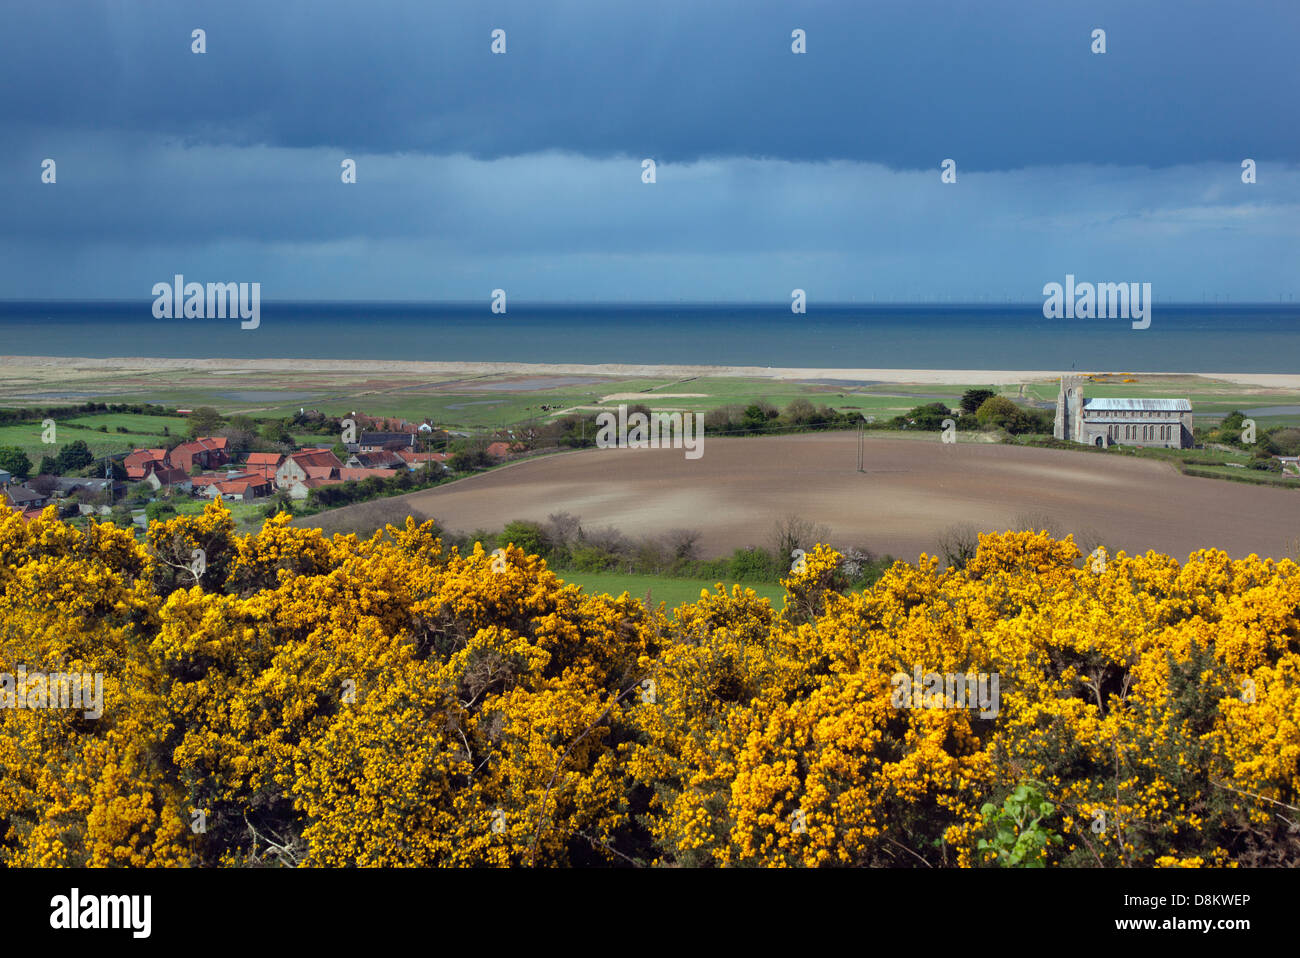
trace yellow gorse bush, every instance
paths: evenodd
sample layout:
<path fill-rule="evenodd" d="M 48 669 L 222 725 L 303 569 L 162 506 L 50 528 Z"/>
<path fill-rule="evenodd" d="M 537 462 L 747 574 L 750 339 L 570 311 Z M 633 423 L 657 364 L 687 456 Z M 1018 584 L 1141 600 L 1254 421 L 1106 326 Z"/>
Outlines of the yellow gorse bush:
<path fill-rule="evenodd" d="M 76 530 L 48 511 L 29 524 L 13 513 L 0 514 L 0 671 L 102 673 L 104 715 L 89 719 L 78 709 L 0 709 L 0 853 L 7 865 L 514 865 L 967 866 L 988 864 L 976 850 L 988 827 L 979 810 L 1031 778 L 1054 806 L 1049 864 L 1172 866 L 1300 863 L 1300 573 L 1295 563 L 1199 551 L 1183 565 L 1164 555 L 1112 556 L 1095 568 L 1072 543 L 1040 533 L 987 534 L 965 569 L 942 569 L 933 556 L 895 565 L 867 592 L 845 592 L 838 554 L 819 545 L 789 577 L 782 609 L 740 587 L 709 592 L 671 612 L 566 585 L 538 558 L 508 547 L 504 565 L 483 551 L 444 550 L 433 522 L 388 528 L 366 540 L 293 527 L 281 516 L 242 537 L 219 500 L 199 515 L 152 523 L 143 542 L 108 524 Z M 915 672 L 998 676 L 997 714 L 962 707 L 899 708 L 891 679 Z"/>

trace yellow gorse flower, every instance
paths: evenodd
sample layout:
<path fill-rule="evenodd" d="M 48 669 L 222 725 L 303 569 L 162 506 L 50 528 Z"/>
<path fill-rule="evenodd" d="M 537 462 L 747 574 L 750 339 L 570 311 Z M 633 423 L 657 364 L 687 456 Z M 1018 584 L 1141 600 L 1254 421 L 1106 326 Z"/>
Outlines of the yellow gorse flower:
<path fill-rule="evenodd" d="M 0 513 L 0 673 L 61 670 L 103 674 L 105 709 L 97 720 L 70 709 L 0 709 L 0 855 L 11 865 L 567 865 L 962 866 L 980 864 L 981 809 L 1030 777 L 1054 805 L 1049 863 L 1190 867 L 1230 864 L 1296 864 L 1300 849 L 1282 814 L 1300 804 L 1300 574 L 1296 564 L 1202 550 L 1181 564 L 1163 555 L 1115 556 L 1094 572 L 1071 541 L 1033 533 L 986 535 L 966 568 L 943 570 L 933 556 L 895 565 L 867 592 L 837 591 L 838 554 L 820 545 L 786 579 L 781 609 L 743 588 L 711 591 L 667 614 L 628 596 L 586 595 L 513 546 L 502 563 L 484 550 L 445 550 L 431 522 L 391 526 L 369 538 L 331 536 L 271 518 L 256 535 L 237 536 L 229 512 L 216 501 L 201 514 L 152 523 L 143 542 L 107 524 L 76 530 L 48 511 L 33 522 Z M 1000 677 L 996 715 L 969 708 L 899 708 L 891 677 L 921 672 Z M 189 564 L 196 549 L 207 559 L 200 575 Z"/>

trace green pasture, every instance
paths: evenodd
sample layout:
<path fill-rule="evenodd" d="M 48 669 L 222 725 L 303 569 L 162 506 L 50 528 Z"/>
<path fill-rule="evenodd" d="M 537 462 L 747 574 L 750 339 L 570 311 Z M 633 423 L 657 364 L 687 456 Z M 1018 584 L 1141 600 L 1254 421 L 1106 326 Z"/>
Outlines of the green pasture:
<path fill-rule="evenodd" d="M 698 600 L 701 590 L 715 591 L 716 583 L 710 580 L 682 579 L 641 574 L 571 572 L 557 571 L 556 575 L 565 581 L 580 585 L 588 594 L 608 594 L 619 597 L 625 591 L 642 600 L 649 591 L 652 604 L 665 603 L 669 609 Z M 751 589 L 762 597 L 766 597 L 778 610 L 782 605 L 786 591 L 778 584 L 756 583 L 740 583 L 743 589 Z M 726 582 L 724 587 L 729 591 L 734 583 Z"/>
<path fill-rule="evenodd" d="M 263 512 L 268 500 L 261 500 L 253 502 L 223 499 L 222 503 L 231 513 L 239 532 L 256 532 L 260 529 L 265 519 Z M 179 515 L 199 515 L 211 500 L 190 498 L 186 496 L 174 496 L 169 501 Z"/>
<path fill-rule="evenodd" d="M 170 439 L 185 435 L 187 424 L 184 418 L 113 413 L 85 415 L 66 420 L 56 420 L 55 444 L 42 443 L 43 428 L 39 422 L 0 426 L 0 446 L 15 446 L 22 449 L 36 467 L 44 455 L 55 456 L 61 447 L 77 440 L 84 441 L 95 457 L 125 452 L 137 447 L 162 446 Z M 171 431 L 170 438 L 161 432 L 165 426 Z M 128 432 L 116 432 L 118 426 L 126 428 Z M 97 430 L 100 425 L 106 426 L 107 432 Z"/>

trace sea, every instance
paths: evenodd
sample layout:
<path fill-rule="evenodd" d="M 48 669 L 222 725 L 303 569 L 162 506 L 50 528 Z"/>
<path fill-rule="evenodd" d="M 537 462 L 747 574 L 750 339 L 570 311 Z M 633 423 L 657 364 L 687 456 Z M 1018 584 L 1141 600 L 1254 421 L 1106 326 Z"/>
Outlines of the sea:
<path fill-rule="evenodd" d="M 1046 319 L 1041 304 L 901 305 L 810 305 L 806 314 L 793 314 L 788 305 L 718 304 L 509 304 L 506 314 L 492 314 L 487 301 L 472 304 L 369 302 L 262 302 L 259 328 L 243 330 L 238 319 L 157 319 L 147 302 L 0 302 L 0 354 L 93 357 L 266 358 L 563 363 L 618 363 L 833 368 L 1044 370 L 1275 373 L 1300 373 L 1300 305 L 1153 304 L 1149 329 L 1135 329 L 1125 319 Z"/>

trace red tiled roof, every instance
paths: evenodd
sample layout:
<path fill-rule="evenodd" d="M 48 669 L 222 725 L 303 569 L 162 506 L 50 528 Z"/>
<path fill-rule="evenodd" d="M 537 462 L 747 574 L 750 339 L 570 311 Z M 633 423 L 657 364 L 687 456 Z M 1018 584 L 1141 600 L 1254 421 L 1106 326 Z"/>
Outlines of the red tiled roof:
<path fill-rule="evenodd" d="M 173 455 L 178 452 L 187 453 L 206 451 L 225 451 L 229 440 L 225 437 L 199 437 L 195 439 L 181 443 L 172 450 Z"/>
<path fill-rule="evenodd" d="M 135 461 L 141 461 L 145 462 L 153 460 L 161 460 L 165 458 L 167 453 L 166 449 L 155 449 L 137 448 L 127 455 L 124 461 L 128 463 Z"/>
<path fill-rule="evenodd" d="M 143 478 L 147 473 L 150 464 L 155 462 L 162 463 L 166 461 L 167 453 L 166 449 L 135 449 L 125 457 L 123 464 L 128 478 L 135 479 Z"/>
<path fill-rule="evenodd" d="M 440 462 L 445 461 L 451 457 L 448 454 L 435 452 L 416 452 L 409 450 L 398 450 L 397 455 L 407 462 L 425 462 L 436 461 Z"/>
<path fill-rule="evenodd" d="M 247 465 L 274 465 L 278 466 L 283 459 L 283 455 L 279 453 L 255 452 L 248 454 L 247 461 Z"/>
<path fill-rule="evenodd" d="M 185 471 L 181 469 L 173 467 L 168 467 L 160 464 L 156 464 L 146 470 L 146 475 L 152 473 L 161 482 L 165 484 L 173 484 L 182 482 L 189 478 Z"/>
<path fill-rule="evenodd" d="M 341 464 L 333 452 L 327 449 L 304 450 L 293 454 L 289 457 L 306 471 L 308 467 L 327 466 L 337 469 Z"/>
<path fill-rule="evenodd" d="M 222 492 L 244 492 L 250 487 L 260 487 L 266 485 L 265 480 L 245 479 L 238 479 L 217 483 L 216 485 L 217 489 Z"/>

